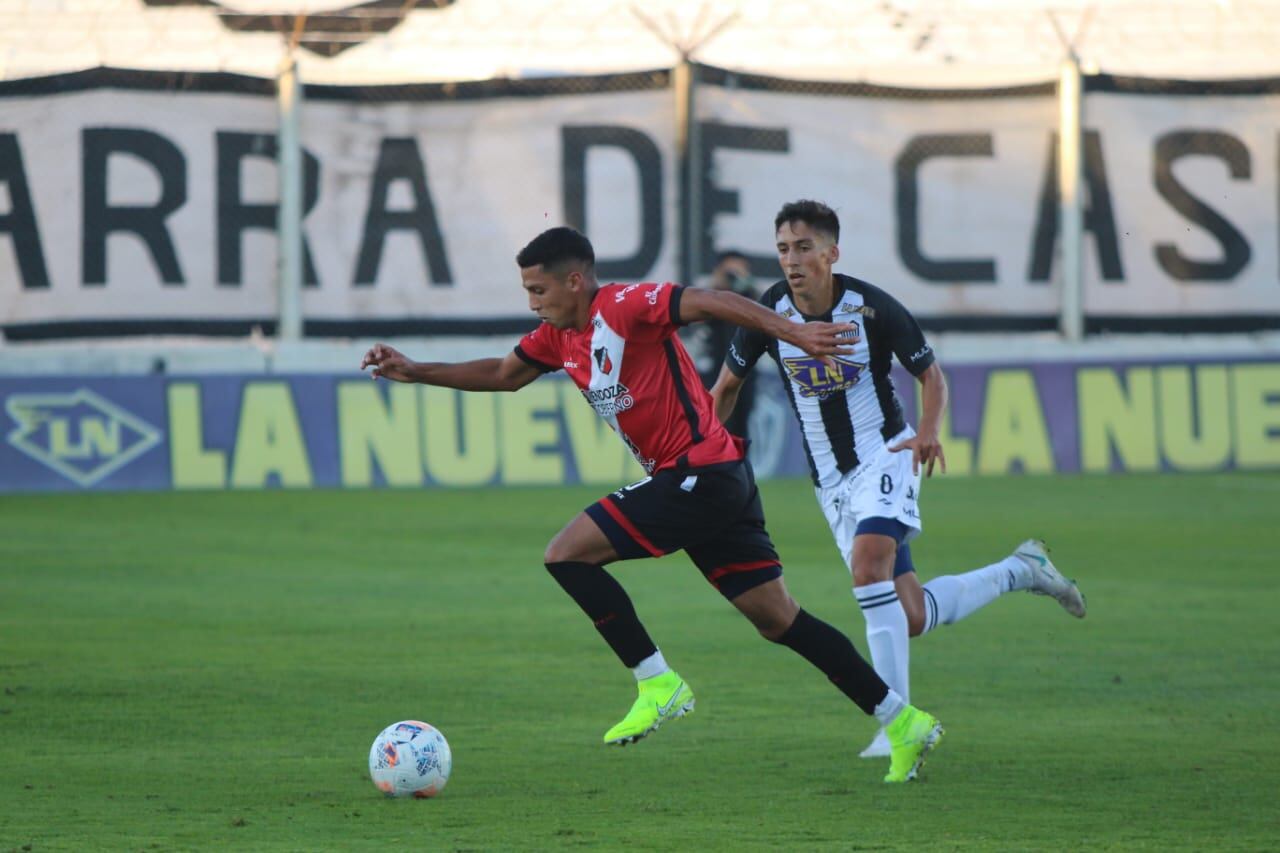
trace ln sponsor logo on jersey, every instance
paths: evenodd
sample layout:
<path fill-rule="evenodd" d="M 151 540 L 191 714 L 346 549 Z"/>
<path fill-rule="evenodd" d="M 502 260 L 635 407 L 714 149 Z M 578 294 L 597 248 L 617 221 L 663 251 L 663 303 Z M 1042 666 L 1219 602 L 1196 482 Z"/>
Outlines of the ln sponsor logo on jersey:
<path fill-rule="evenodd" d="M 90 390 L 82 388 L 74 392 L 63 394 L 34 393 L 9 395 L 4 407 L 17 426 L 7 436 L 8 442 L 15 448 L 83 487 L 92 485 L 140 456 L 159 443 L 162 434 L 156 428 Z"/>
<path fill-rule="evenodd" d="M 791 380 L 799 387 L 799 392 L 802 397 L 816 397 L 823 399 L 833 393 L 850 388 L 858 382 L 861 373 L 865 367 L 865 363 L 855 362 L 843 358 L 833 357 L 834 365 L 829 365 L 816 358 L 809 356 L 787 357 L 782 360 Z"/>

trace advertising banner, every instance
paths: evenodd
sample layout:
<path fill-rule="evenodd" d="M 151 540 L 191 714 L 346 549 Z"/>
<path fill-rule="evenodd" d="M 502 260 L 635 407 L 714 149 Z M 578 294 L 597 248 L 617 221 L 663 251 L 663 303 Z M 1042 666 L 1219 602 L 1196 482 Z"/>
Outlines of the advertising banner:
<path fill-rule="evenodd" d="M 483 394 L 371 381 L 354 372 L 350 375 L 0 378 L 0 492 L 108 490 L 418 487 L 587 484 L 613 489 L 644 476 L 624 445 L 564 378 L 550 375 L 513 394 Z M 948 367 L 952 406 L 942 426 L 949 476 L 975 475 L 1280 469 L 1280 359 L 1009 364 Z M 765 373 L 752 421 L 754 463 L 760 476 L 808 476 L 807 463 L 794 419 L 773 377 Z M 896 382 L 913 421 L 916 401 L 909 378 L 899 374 Z"/>

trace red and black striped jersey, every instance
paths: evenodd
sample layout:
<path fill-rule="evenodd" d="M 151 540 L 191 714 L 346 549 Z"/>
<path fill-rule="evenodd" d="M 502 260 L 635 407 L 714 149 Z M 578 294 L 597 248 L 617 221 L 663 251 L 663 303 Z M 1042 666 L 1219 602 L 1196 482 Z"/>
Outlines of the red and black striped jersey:
<path fill-rule="evenodd" d="M 742 441 L 730 435 L 715 416 L 712 399 L 704 388 L 691 359 L 675 333 L 680 324 L 679 303 L 683 287 L 668 283 L 611 284 L 600 287 L 593 298 L 589 323 L 585 329 L 559 329 L 544 323 L 524 337 L 514 350 L 521 359 L 544 372 L 564 369 L 588 402 L 623 439 L 647 473 L 675 467 L 693 468 L 739 460 L 745 455 Z"/>

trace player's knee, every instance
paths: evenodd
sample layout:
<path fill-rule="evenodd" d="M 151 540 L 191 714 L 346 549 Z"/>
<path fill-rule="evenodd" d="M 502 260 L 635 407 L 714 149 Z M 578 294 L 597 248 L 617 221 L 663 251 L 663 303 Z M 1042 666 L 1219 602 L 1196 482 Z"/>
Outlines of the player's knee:
<path fill-rule="evenodd" d="M 754 611 L 747 616 L 762 637 L 771 642 L 779 642 L 794 622 L 799 609 L 797 605 L 789 598 L 775 606 Z"/>
<path fill-rule="evenodd" d="M 790 622 L 779 618 L 772 618 L 759 621 L 752 621 L 761 636 L 767 640 L 774 643 L 778 643 L 785 634 L 790 626 Z"/>
<path fill-rule="evenodd" d="M 896 556 L 896 544 L 893 540 L 883 536 L 857 536 L 855 541 L 851 568 L 855 587 L 874 583 L 892 580 Z"/>
<path fill-rule="evenodd" d="M 772 642 L 778 642 L 791 626 L 799 611 L 799 607 L 782 586 L 780 578 L 770 583 L 756 587 L 732 600 L 734 604 L 764 638 Z"/>
<path fill-rule="evenodd" d="M 919 636 L 923 633 L 924 623 L 924 614 L 921 612 L 915 612 L 908 610 L 906 611 L 908 626 L 908 635 L 913 638 Z"/>
<path fill-rule="evenodd" d="M 852 571 L 854 586 L 861 586 L 886 581 L 892 579 L 893 565 L 893 557 L 891 553 L 886 557 L 875 557 L 864 559 L 855 559 Z"/>
<path fill-rule="evenodd" d="M 546 547 L 544 551 L 544 564 L 551 565 L 566 562 L 576 561 L 571 549 L 565 543 L 562 537 L 556 536 Z"/>

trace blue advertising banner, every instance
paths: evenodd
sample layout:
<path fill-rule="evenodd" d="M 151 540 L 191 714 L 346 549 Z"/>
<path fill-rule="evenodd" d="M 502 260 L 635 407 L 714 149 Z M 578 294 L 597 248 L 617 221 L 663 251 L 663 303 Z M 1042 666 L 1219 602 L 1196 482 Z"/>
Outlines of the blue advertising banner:
<path fill-rule="evenodd" d="M 549 376 L 514 394 L 466 394 L 445 389 L 372 382 L 359 374 L 0 378 L 0 491 L 416 487 L 586 483 L 615 486 L 644 476 L 623 445 L 563 377 Z M 942 425 L 949 475 L 1178 470 L 1280 469 L 1280 358 L 1244 360 L 958 365 L 947 369 L 952 403 Z M 766 376 L 752 417 L 753 459 L 761 476 L 804 476 L 808 469 L 798 432 L 776 377 Z M 911 380 L 902 373 L 896 383 L 913 420 L 917 404 Z"/>

